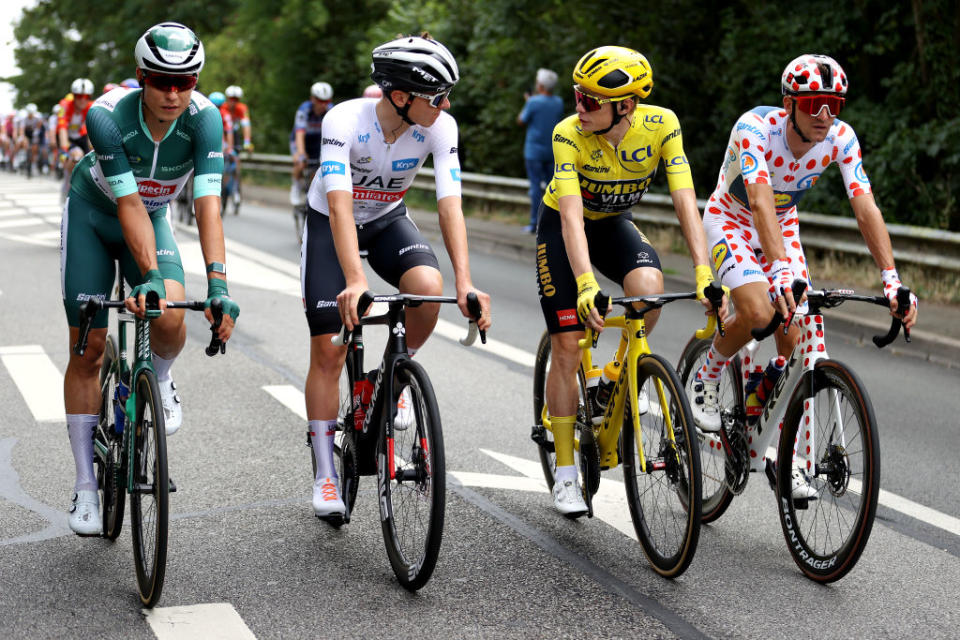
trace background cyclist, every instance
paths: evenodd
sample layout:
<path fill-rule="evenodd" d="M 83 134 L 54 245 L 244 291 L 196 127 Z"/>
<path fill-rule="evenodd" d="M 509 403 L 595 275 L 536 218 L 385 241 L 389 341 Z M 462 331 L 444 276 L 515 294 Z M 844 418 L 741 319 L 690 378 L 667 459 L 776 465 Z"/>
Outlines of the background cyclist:
<path fill-rule="evenodd" d="M 32 168 L 37 161 L 41 143 L 45 136 L 45 122 L 35 103 L 26 104 L 24 117 L 17 124 L 17 139 L 14 151 L 15 156 L 20 149 L 27 151 L 27 172 L 28 176 L 32 175 Z M 37 168 L 38 172 L 42 170 L 38 163 Z"/>
<path fill-rule="evenodd" d="M 70 188 L 72 171 L 77 162 L 91 149 L 87 138 L 86 115 L 92 103 L 92 97 L 94 86 L 91 80 L 84 78 L 77 78 L 71 85 L 71 93 L 60 102 L 60 112 L 58 118 L 57 132 L 60 151 L 60 157 L 64 170 L 64 178 L 61 189 L 61 199 L 65 198 Z"/>
<path fill-rule="evenodd" d="M 305 194 L 300 193 L 300 179 L 301 173 L 308 162 L 318 163 L 320 158 L 321 132 L 321 122 L 328 111 L 332 108 L 333 89 L 327 82 L 316 82 L 311 87 L 309 100 L 302 103 L 296 111 L 294 125 L 290 135 L 290 151 L 293 158 L 293 167 L 290 197 L 291 204 L 299 205 Z"/>
<path fill-rule="evenodd" d="M 317 465 L 312 504 L 317 515 L 344 513 L 337 483 L 332 446 L 338 408 L 338 382 L 346 350 L 329 342 L 344 322 L 349 330 L 358 323 L 356 307 L 360 295 L 369 288 L 358 251 L 367 249 L 369 263 L 377 274 L 404 293 L 441 296 L 443 283 L 436 255 L 407 214 L 403 197 L 427 155 L 433 155 L 440 224 L 454 271 L 458 306 L 467 317 L 466 295 L 474 291 L 479 296 L 483 312 L 478 324 L 482 330 L 490 326 L 489 295 L 476 290 L 471 281 L 465 226 L 461 206 L 457 124 L 445 111 L 451 106 L 447 96 L 459 79 L 457 64 L 447 48 L 427 36 L 396 39 L 374 49 L 371 78 L 384 90 L 381 100 L 355 99 L 338 104 L 324 118 L 322 128 L 321 167 L 309 189 L 307 219 L 302 241 L 303 296 L 311 337 L 310 365 L 305 390 L 308 425 Z M 406 340 L 411 355 L 424 343 L 436 324 L 440 305 L 428 304 L 407 310 Z M 398 429 L 411 424 L 408 392 L 403 392 L 397 417 Z"/>
<path fill-rule="evenodd" d="M 223 128 L 223 151 L 226 158 L 226 155 L 235 153 L 234 147 L 233 122 L 229 114 L 221 110 L 220 111 Z M 210 100 L 219 110 L 225 102 L 226 98 L 224 93 L 219 91 L 215 91 L 208 96 Z"/>
<path fill-rule="evenodd" d="M 585 324 L 598 331 L 603 329 L 603 320 L 593 303 L 599 289 L 593 267 L 622 286 L 627 296 L 662 293 L 663 278 L 657 253 L 633 223 L 628 209 L 640 201 L 662 160 L 666 167 L 667 179 L 681 228 L 693 258 L 698 295 L 713 280 L 689 166 L 684 153 L 679 121 L 670 109 L 639 103 L 653 91 L 652 70 L 644 55 L 626 47 L 604 46 L 585 53 L 573 70 L 576 113 L 560 122 L 553 131 L 554 174 L 543 198 L 537 232 L 537 268 L 541 308 L 551 337 L 551 363 L 546 382 L 546 395 L 556 450 L 554 504 L 561 513 L 572 516 L 586 513 L 573 456 L 574 434 L 578 401 L 577 370 L 581 359 L 577 341 L 582 338 Z M 648 332 L 657 324 L 658 310 L 645 315 Z"/>
<path fill-rule="evenodd" d="M 849 80 L 840 65 L 829 56 L 805 54 L 790 62 L 781 75 L 782 107 L 757 107 L 743 114 L 733 127 L 716 188 L 709 201 L 703 221 L 719 279 L 731 289 L 737 316 L 727 325 L 725 337 L 717 337 L 694 384 L 694 396 L 691 405 L 698 426 L 707 432 L 721 429 L 717 392 L 721 374 L 732 356 L 751 339 L 750 329 L 767 325 L 776 309 L 786 317 L 802 302 L 801 313 L 807 303 L 794 300 L 790 285 L 795 277 L 811 281 L 799 234 L 798 202 L 831 163 L 839 166 L 852 208 L 865 241 L 878 268 L 892 314 L 904 311 L 897 309 L 896 292 L 901 283 L 894 262 L 890 239 L 881 213 L 874 200 L 869 179 L 863 167 L 859 142 L 851 125 L 837 118 L 844 105 Z M 798 324 L 792 326 L 788 336 L 776 331 L 777 352 L 788 358 L 799 337 Z M 799 498 L 816 496 L 801 470 L 794 469 L 793 496 Z M 909 329 L 917 320 L 915 296 L 903 322 Z"/>
<path fill-rule="evenodd" d="M 220 109 L 222 113 L 226 113 L 232 119 L 235 148 L 239 147 L 242 139 L 242 149 L 249 152 L 253 151 L 252 132 L 248 106 L 242 101 L 243 91 L 241 87 L 234 85 L 225 88 L 226 102 Z M 239 154 L 236 159 L 236 179 L 239 183 L 241 166 Z M 235 191 L 235 198 L 240 198 L 239 189 Z"/>
<path fill-rule="evenodd" d="M 228 340 L 240 309 L 227 295 L 224 243 L 219 211 L 220 182 L 222 169 L 221 122 L 216 109 L 205 97 L 192 91 L 204 62 L 204 48 L 195 34 L 182 24 L 167 22 L 152 27 L 138 40 L 135 49 L 137 75 L 144 89 L 119 89 L 100 97 L 88 114 L 88 129 L 93 150 L 79 162 L 61 222 L 61 279 L 71 347 L 77 339 L 79 304 L 92 297 L 109 298 L 115 277 L 114 261 L 119 259 L 122 275 L 132 288 L 126 307 L 141 316 L 145 313 L 145 294 L 157 293 L 163 310 L 167 299 L 184 300 L 184 268 L 165 212 L 168 204 L 192 175 L 199 237 L 208 275 L 207 318 L 212 322 L 208 304 L 215 298 L 223 300 L 224 316 L 218 337 Z M 107 312 L 103 311 L 94 320 L 87 350 L 82 358 L 71 351 L 63 383 L 68 432 L 76 466 L 75 493 L 69 523 L 72 530 L 81 535 L 98 535 L 101 530 L 96 479 L 93 471 L 92 436 L 101 402 L 98 376 L 107 330 Z M 168 310 L 151 324 L 152 359 L 159 383 L 167 434 L 177 431 L 182 420 L 182 410 L 169 369 L 185 343 L 184 311 Z"/>

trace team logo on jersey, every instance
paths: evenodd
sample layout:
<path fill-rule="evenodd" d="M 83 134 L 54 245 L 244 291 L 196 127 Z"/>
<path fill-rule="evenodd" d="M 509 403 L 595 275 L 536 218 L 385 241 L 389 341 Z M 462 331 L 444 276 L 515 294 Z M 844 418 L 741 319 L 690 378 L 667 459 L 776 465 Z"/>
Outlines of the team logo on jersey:
<path fill-rule="evenodd" d="M 863 184 L 869 184 L 869 180 L 862 166 L 862 162 L 859 162 L 854 169 L 854 173 L 857 180 Z"/>
<path fill-rule="evenodd" d="M 644 116 L 643 127 L 650 131 L 655 131 L 656 127 L 647 126 L 648 124 L 659 125 L 663 125 L 662 114 L 649 115 Z"/>
<path fill-rule="evenodd" d="M 361 157 L 355 162 L 358 164 L 366 164 L 371 162 L 373 157 L 369 156 L 363 156 L 365 157 Z"/>
<path fill-rule="evenodd" d="M 369 141 L 370 137 L 370 133 L 364 133 L 366 134 L 361 134 L 357 136 L 357 140 L 361 143 L 365 143 Z"/>
<path fill-rule="evenodd" d="M 809 189 L 815 185 L 818 179 L 820 174 L 809 174 L 798 181 L 797 186 L 798 190 L 804 190 Z"/>
<path fill-rule="evenodd" d="M 601 149 L 597 149 L 592 152 L 590 156 L 591 160 L 597 162 L 595 161 L 599 161 L 602 157 L 603 153 Z"/>
<path fill-rule="evenodd" d="M 422 143 L 425 141 L 425 135 L 419 131 L 415 130 L 412 132 L 412 136 L 417 142 Z"/>
<path fill-rule="evenodd" d="M 450 169 L 451 177 L 452 180 L 459 182 L 461 181 L 461 171 L 458 167 L 454 169 Z"/>
<path fill-rule="evenodd" d="M 793 199 L 791 195 L 786 193 L 775 193 L 774 197 L 775 201 L 775 207 L 779 209 L 785 208 L 791 204 Z"/>
<path fill-rule="evenodd" d="M 719 272 L 722 264 L 731 257 L 730 249 L 725 239 L 717 243 L 712 250 L 712 255 L 716 271 Z"/>
<path fill-rule="evenodd" d="M 620 152 L 620 158 L 622 162 L 627 162 L 640 163 L 653 155 L 652 147 L 648 145 L 644 147 L 639 147 L 628 153 L 629 152 L 623 148 Z"/>
<path fill-rule="evenodd" d="M 343 163 L 332 161 L 326 161 L 321 163 L 321 176 L 325 176 L 329 174 L 338 174 L 345 175 L 345 166 Z"/>
<path fill-rule="evenodd" d="M 153 198 L 162 198 L 173 194 L 176 188 L 176 184 L 162 184 L 158 182 L 150 180 L 145 180 L 138 183 L 138 191 L 141 196 Z"/>
<path fill-rule="evenodd" d="M 416 167 L 419 162 L 419 158 L 409 158 L 405 159 L 400 159 L 392 161 L 392 169 L 395 171 L 404 171 L 412 169 Z"/>
<path fill-rule="evenodd" d="M 741 156 L 741 170 L 743 175 L 749 175 L 758 169 L 758 163 L 754 155 L 748 152 L 743 152 Z"/>

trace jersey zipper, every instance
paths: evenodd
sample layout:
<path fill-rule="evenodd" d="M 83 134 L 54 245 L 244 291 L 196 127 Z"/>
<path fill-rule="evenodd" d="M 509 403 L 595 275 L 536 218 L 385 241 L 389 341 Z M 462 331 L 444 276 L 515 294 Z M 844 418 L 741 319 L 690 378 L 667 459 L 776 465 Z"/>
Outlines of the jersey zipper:
<path fill-rule="evenodd" d="M 154 150 L 151 170 L 149 178 L 153 179 L 155 174 L 155 168 L 156 170 L 160 142 L 152 141 L 154 145 Z"/>

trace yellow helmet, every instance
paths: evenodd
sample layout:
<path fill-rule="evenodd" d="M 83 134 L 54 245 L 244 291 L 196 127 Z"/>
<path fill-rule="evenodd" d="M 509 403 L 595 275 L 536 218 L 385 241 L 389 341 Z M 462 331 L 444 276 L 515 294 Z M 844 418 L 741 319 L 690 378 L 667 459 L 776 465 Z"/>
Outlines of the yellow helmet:
<path fill-rule="evenodd" d="M 589 51 L 576 64 L 573 73 L 573 80 L 589 93 L 605 97 L 617 97 L 634 94 L 642 98 L 648 97 L 653 88 L 652 69 L 646 58 L 637 51 L 625 47 L 615 46 L 602 46 Z"/>

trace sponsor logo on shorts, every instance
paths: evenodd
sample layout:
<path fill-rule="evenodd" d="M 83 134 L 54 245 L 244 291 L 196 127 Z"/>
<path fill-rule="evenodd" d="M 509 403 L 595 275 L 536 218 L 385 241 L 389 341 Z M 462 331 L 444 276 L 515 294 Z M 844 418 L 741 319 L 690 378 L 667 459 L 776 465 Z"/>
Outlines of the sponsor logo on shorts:
<path fill-rule="evenodd" d="M 106 299 L 106 295 L 102 293 L 92 294 L 82 293 L 78 293 L 76 301 L 83 302 L 94 298 L 98 299 L 102 301 Z"/>
<path fill-rule="evenodd" d="M 419 158 L 408 158 L 406 159 L 400 159 L 392 161 L 392 169 L 395 171 L 404 171 L 416 168 L 419 163 Z"/>
<path fill-rule="evenodd" d="M 792 202 L 793 198 L 790 194 L 782 193 L 775 193 L 775 207 L 779 208 L 783 208 L 789 206 Z"/>
<path fill-rule="evenodd" d="M 719 272 L 722 264 L 731 257 L 730 249 L 725 239 L 717 243 L 712 249 L 712 253 L 715 269 Z"/>
<path fill-rule="evenodd" d="M 418 250 L 425 251 L 429 251 L 430 249 L 429 245 L 422 243 L 417 243 L 401 248 L 398 252 L 398 256 L 401 256 L 410 251 Z"/>
<path fill-rule="evenodd" d="M 565 309 L 556 311 L 559 326 L 563 327 L 576 325 L 578 322 L 577 314 L 575 309 Z"/>
<path fill-rule="evenodd" d="M 336 308 L 337 304 L 336 300 L 319 300 L 316 305 L 316 309 L 329 308 Z"/>
<path fill-rule="evenodd" d="M 208 159 L 223 158 L 223 153 L 221 152 L 212 151 L 208 153 L 207 157 Z"/>
<path fill-rule="evenodd" d="M 336 174 L 345 175 L 346 166 L 342 163 L 333 161 L 326 161 L 321 163 L 321 176 L 325 176 L 329 174 Z"/>
<path fill-rule="evenodd" d="M 157 256 L 172 256 L 176 255 L 174 250 L 169 249 L 159 248 L 155 251 Z"/>
<path fill-rule="evenodd" d="M 755 269 L 747 269 L 742 273 L 746 276 L 763 276 L 763 275 L 762 271 Z"/>
<path fill-rule="evenodd" d="M 552 278 L 547 261 L 546 244 L 542 243 L 537 246 L 537 262 L 538 278 L 544 296 L 551 297 L 556 293 L 555 287 L 552 283 Z"/>

